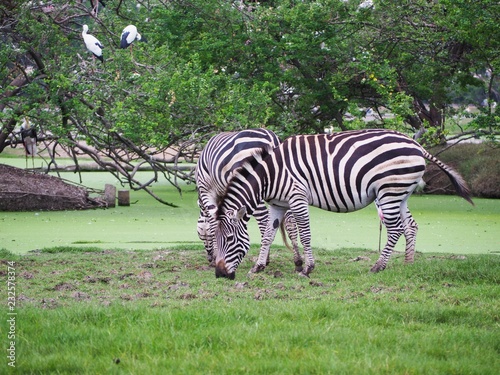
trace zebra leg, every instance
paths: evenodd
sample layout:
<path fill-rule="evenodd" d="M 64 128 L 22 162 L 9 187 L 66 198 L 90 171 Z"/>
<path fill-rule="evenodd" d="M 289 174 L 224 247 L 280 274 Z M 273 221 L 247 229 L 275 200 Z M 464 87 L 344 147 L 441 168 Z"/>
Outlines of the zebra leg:
<path fill-rule="evenodd" d="M 311 244 L 311 235 L 310 226 L 309 209 L 308 205 L 307 200 L 302 200 L 295 204 L 293 211 L 294 217 L 296 221 L 299 233 L 300 241 L 303 247 L 304 256 L 305 260 L 305 266 L 299 275 L 308 277 L 315 267 L 315 263 L 312 251 Z"/>
<path fill-rule="evenodd" d="M 262 203 L 258 205 L 253 214 L 254 218 L 256 219 L 261 236 L 262 240 L 265 236 L 265 232 L 266 230 L 269 217 L 269 211 L 267 207 L 264 203 Z M 270 264 L 269 263 L 269 251 L 267 257 L 266 261 L 266 265 Z"/>
<path fill-rule="evenodd" d="M 387 230 L 387 242 L 379 258 L 370 271 L 375 273 L 384 270 L 386 267 L 393 250 L 398 240 L 404 231 L 400 211 L 401 204 L 399 203 L 396 208 L 394 202 L 391 202 L 386 205 L 379 202 L 379 208 L 382 212 L 383 222 Z M 380 217 L 380 210 L 379 215 Z"/>
<path fill-rule="evenodd" d="M 298 242 L 298 231 L 296 222 L 292 213 L 289 209 L 285 214 L 284 220 L 286 231 L 292 243 L 294 257 L 295 271 L 300 273 L 303 269 L 303 261 L 300 254 Z"/>
<path fill-rule="evenodd" d="M 212 245 L 213 241 L 213 238 L 210 238 L 210 224 L 207 216 L 200 210 L 199 218 L 197 224 L 197 233 L 199 238 L 204 244 L 208 262 L 211 263 L 213 260 L 213 249 Z"/>
<path fill-rule="evenodd" d="M 414 261 L 415 250 L 416 236 L 418 229 L 418 225 L 412 216 L 409 210 L 408 210 L 406 202 L 403 203 L 401 212 L 403 221 L 404 235 L 406 240 L 405 259 L 405 263 L 413 263 Z"/>
<path fill-rule="evenodd" d="M 262 238 L 261 243 L 261 247 L 257 262 L 255 264 L 250 271 L 252 273 L 256 273 L 264 270 L 268 261 L 269 255 L 269 250 L 271 245 L 274 240 L 276 233 L 279 228 L 285 212 L 284 208 L 275 207 L 271 206 L 269 210 L 269 217 L 265 232 Z"/>

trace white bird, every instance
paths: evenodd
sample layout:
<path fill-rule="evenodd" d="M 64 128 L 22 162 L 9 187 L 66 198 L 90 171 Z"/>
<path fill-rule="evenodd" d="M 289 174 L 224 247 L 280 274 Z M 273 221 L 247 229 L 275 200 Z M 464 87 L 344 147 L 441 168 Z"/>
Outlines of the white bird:
<path fill-rule="evenodd" d="M 132 25 L 127 25 L 123 30 L 121 35 L 120 48 L 124 49 L 130 46 L 130 50 L 132 51 L 132 43 L 136 40 L 141 40 L 141 36 L 138 32 L 136 26 Z"/>
<path fill-rule="evenodd" d="M 28 163 L 28 156 L 30 155 L 32 159 L 32 165 L 34 169 L 34 157 L 37 153 L 37 135 L 36 131 L 30 124 L 27 117 L 21 126 L 21 136 L 24 148 L 25 148 L 26 168 Z"/>
<path fill-rule="evenodd" d="M 83 25 L 83 27 L 82 36 L 85 43 L 87 49 L 92 53 L 94 57 L 98 59 L 102 62 L 104 62 L 102 53 L 102 49 L 104 48 L 100 41 L 95 37 L 93 35 L 87 34 L 88 29 L 88 25 Z"/>

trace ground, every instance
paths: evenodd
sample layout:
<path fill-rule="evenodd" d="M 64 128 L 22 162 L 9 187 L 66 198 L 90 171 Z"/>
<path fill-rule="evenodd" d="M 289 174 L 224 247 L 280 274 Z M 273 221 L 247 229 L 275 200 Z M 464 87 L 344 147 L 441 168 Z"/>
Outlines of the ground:
<path fill-rule="evenodd" d="M 82 187 L 71 184 L 56 177 L 40 173 L 28 171 L 22 169 L 0 164 L 0 211 L 68 210 L 96 208 L 105 206 L 105 201 L 100 198 L 90 198 L 88 190 Z"/>

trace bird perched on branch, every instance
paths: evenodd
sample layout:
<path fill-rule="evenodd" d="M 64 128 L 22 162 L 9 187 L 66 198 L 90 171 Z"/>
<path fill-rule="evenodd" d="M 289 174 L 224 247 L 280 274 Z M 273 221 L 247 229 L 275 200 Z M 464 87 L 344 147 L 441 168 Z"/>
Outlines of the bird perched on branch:
<path fill-rule="evenodd" d="M 124 49 L 130 46 L 130 51 L 132 54 L 132 43 L 136 40 L 140 41 L 141 40 L 141 36 L 138 32 L 136 26 L 132 25 L 127 25 L 123 30 L 121 36 L 120 44 L 120 48 Z"/>
<path fill-rule="evenodd" d="M 25 150 L 26 164 L 26 169 L 28 165 L 28 156 L 31 156 L 32 160 L 32 166 L 34 170 L 34 157 L 37 153 L 37 134 L 35 128 L 31 126 L 27 117 L 21 126 L 21 136 L 23 144 Z"/>
<path fill-rule="evenodd" d="M 102 62 L 104 62 L 103 55 L 102 51 L 104 47 L 98 39 L 92 35 L 88 34 L 87 35 L 88 29 L 88 25 L 83 25 L 83 27 L 82 36 L 85 43 L 87 49 L 93 54 L 93 58 L 97 58 L 98 59 Z"/>

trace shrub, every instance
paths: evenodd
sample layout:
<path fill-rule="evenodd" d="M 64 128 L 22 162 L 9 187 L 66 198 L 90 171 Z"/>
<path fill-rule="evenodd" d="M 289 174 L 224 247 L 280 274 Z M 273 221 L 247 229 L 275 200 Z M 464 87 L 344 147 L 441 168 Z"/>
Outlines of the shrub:
<path fill-rule="evenodd" d="M 442 161 L 457 170 L 464 178 L 470 186 L 473 196 L 488 198 L 500 198 L 500 148 L 488 143 L 483 143 L 479 144 L 458 144 L 445 150 L 442 146 L 428 150 Z M 455 191 L 447 176 L 442 173 L 436 165 L 430 163 L 427 167 L 424 177 L 426 184 L 425 192 L 440 194 L 455 194 Z"/>

